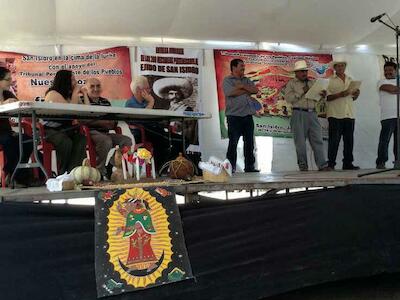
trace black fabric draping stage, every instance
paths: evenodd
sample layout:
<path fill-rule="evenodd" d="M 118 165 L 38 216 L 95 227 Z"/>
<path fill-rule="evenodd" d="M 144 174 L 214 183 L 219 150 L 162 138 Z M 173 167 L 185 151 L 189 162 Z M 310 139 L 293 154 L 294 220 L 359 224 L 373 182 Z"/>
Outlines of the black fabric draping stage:
<path fill-rule="evenodd" d="M 229 201 L 202 201 L 197 205 L 181 207 L 181 214 L 187 247 L 195 279 L 169 284 L 161 287 L 115 296 L 108 299 L 258 299 L 306 286 L 348 278 L 368 276 L 385 272 L 400 272 L 400 185 L 360 185 L 284 196 L 262 197 L 251 200 Z M 94 255 L 94 218 L 93 207 L 35 204 L 15 204 L 5 203 L 0 205 L 0 299 L 52 299 L 96 299 Z"/>

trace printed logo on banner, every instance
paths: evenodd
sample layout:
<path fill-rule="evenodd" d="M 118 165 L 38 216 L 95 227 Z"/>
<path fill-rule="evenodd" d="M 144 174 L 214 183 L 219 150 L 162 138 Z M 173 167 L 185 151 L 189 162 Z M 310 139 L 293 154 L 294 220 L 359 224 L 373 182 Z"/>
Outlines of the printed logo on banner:
<path fill-rule="evenodd" d="M 289 118 L 292 112 L 292 108 L 290 104 L 285 101 L 284 89 L 288 81 L 294 78 L 294 74 L 292 71 L 294 63 L 299 60 L 306 60 L 309 68 L 308 75 L 310 79 L 323 78 L 328 78 L 334 73 L 330 65 L 333 57 L 329 54 L 312 54 L 277 52 L 250 50 L 214 50 L 214 54 L 216 75 L 221 132 L 223 138 L 227 138 L 227 125 L 225 119 L 225 96 L 223 92 L 223 81 L 226 76 L 230 75 L 230 60 L 237 58 L 242 59 L 246 65 L 245 76 L 255 84 L 259 91 L 252 99 L 258 102 L 261 108 L 258 112 L 258 117 L 254 117 L 255 129 L 255 135 L 261 136 L 292 137 L 290 126 Z M 319 101 L 316 108 L 320 117 L 324 117 L 325 113 L 325 101 Z"/>
<path fill-rule="evenodd" d="M 165 187 L 151 188 L 145 189 L 137 188 L 98 192 L 96 199 L 96 270 L 97 292 L 99 297 L 103 297 L 156 286 L 193 277 L 185 244 L 178 208 L 175 199 L 175 194 L 172 189 Z"/>

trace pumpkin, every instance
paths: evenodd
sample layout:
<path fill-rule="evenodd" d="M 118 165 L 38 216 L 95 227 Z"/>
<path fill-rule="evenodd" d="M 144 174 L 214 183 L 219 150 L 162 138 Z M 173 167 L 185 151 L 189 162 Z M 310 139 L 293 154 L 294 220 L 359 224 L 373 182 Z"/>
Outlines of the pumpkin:
<path fill-rule="evenodd" d="M 169 166 L 169 174 L 170 178 L 176 179 L 191 180 L 194 175 L 194 167 L 191 161 L 182 156 L 182 153 L 179 153 L 179 156 L 174 160 L 170 161 Z"/>
<path fill-rule="evenodd" d="M 72 175 L 76 183 L 79 184 L 83 183 L 83 181 L 88 181 L 99 182 L 101 178 L 101 175 L 99 171 L 95 168 L 91 167 L 88 159 L 87 158 L 83 160 L 82 165 L 83 166 L 76 167 L 71 171 L 71 175 Z"/>

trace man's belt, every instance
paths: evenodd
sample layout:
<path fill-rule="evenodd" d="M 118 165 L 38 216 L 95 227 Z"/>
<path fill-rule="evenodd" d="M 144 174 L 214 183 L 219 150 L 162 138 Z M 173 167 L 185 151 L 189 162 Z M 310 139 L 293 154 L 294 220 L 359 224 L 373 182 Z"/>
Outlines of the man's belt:
<path fill-rule="evenodd" d="M 294 107 L 291 109 L 299 111 L 311 112 L 315 112 L 317 111 L 313 108 L 300 108 Z"/>

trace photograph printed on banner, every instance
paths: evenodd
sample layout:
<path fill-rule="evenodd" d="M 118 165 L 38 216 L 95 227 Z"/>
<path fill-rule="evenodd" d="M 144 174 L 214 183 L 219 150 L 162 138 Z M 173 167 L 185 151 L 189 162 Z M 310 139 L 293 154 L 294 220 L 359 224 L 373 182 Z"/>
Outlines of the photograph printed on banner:
<path fill-rule="evenodd" d="M 15 62 L 15 58 L 10 57 L 6 57 L 4 58 L 0 58 L 0 67 L 4 67 L 10 70 L 12 78 L 12 83 L 10 89 L 11 92 L 15 95 L 17 95 L 17 88 L 16 71 L 17 73 Z"/>
<path fill-rule="evenodd" d="M 189 77 L 185 78 L 179 77 L 168 77 L 152 75 L 144 75 L 148 80 L 155 102 L 154 109 L 163 109 L 175 111 L 194 111 L 198 110 L 197 106 L 198 96 L 198 79 Z"/>

